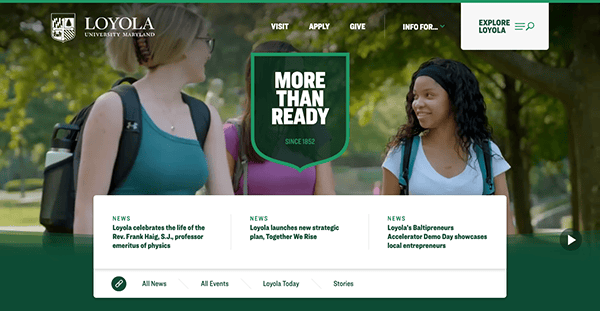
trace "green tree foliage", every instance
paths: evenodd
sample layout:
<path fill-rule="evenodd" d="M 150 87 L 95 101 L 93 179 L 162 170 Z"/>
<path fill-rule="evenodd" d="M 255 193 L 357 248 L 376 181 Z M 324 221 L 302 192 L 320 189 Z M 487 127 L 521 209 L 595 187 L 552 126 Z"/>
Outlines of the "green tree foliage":
<path fill-rule="evenodd" d="M 240 102 L 240 96 L 244 96 L 244 71 L 246 60 L 252 49 L 252 43 L 246 39 L 246 35 L 254 28 L 257 19 L 260 19 L 264 11 L 264 4 L 200 4 L 195 7 L 201 15 L 209 21 L 209 35 L 216 39 L 216 47 L 211 56 L 210 61 L 206 64 L 207 82 L 195 86 L 194 90 L 197 95 L 206 94 L 210 79 L 219 78 L 224 82 L 223 95 L 226 104 L 219 110 L 222 120 L 235 116 L 241 111 Z"/>
<path fill-rule="evenodd" d="M 437 54 L 437 50 L 444 42 L 437 42 L 429 33 L 401 31 L 403 22 L 414 22 L 414 18 L 410 16 L 406 19 L 396 18 L 400 12 L 388 10 L 385 6 L 373 4 L 281 4 L 279 5 L 270 5 L 263 19 L 250 35 L 254 41 L 283 40 L 290 42 L 302 51 L 311 52 L 350 52 L 351 72 L 351 116 L 358 115 L 361 110 L 359 123 L 363 125 L 369 122 L 375 107 L 387 94 L 382 93 L 382 85 L 406 83 L 415 68 L 413 60 L 425 60 Z M 329 31 L 308 30 L 310 21 L 332 21 Z M 290 31 L 272 31 L 270 22 L 290 22 Z M 352 22 L 366 22 L 369 28 L 365 31 L 352 31 L 348 25 Z M 413 50 L 412 46 L 420 46 Z"/>
<path fill-rule="evenodd" d="M 65 108 L 73 112 L 92 102 L 109 87 L 111 83 L 118 75 L 112 70 L 105 59 L 103 41 L 87 38 L 72 41 L 66 44 L 52 40 L 49 33 L 51 12 L 74 12 L 79 16 L 93 16 L 110 12 L 112 6 L 106 5 L 96 6 L 92 9 L 88 6 L 80 4 L 66 5 L 2 4 L 0 16 L 0 52 L 3 56 L 0 68 L 4 73 L 0 78 L 0 109 L 2 116 L 0 123 L 0 131 L 11 134 L 7 147 L 11 149 L 31 149 L 39 143 L 47 143 L 51 132 L 52 122 L 65 122 Z"/>
<path fill-rule="evenodd" d="M 77 111 L 93 102 L 98 96 L 107 91 L 112 83 L 125 74 L 112 69 L 106 56 L 103 39 L 83 37 L 84 17 L 118 16 L 123 6 L 118 4 L 0 4 L 0 73 L 0 123 L 0 156 L 5 158 L 3 163 L 8 164 L 6 149 L 21 149 L 39 163 L 43 162 L 43 154 L 49 146 L 51 129 L 56 122 L 68 122 Z M 254 26 L 255 15 L 260 14 L 262 5 L 250 5 L 251 11 L 244 5 L 219 6 L 207 4 L 199 6 L 187 5 L 205 17 L 211 26 L 208 33 L 217 39 L 217 46 L 207 67 L 207 79 L 220 78 L 225 81 L 225 115 L 233 115 L 238 110 L 239 98 L 238 89 L 243 86 L 242 79 L 243 66 L 252 46 L 243 36 Z M 74 40 L 64 43 L 57 42 L 50 37 L 52 12 L 71 12 L 77 15 L 77 35 Z M 191 93 L 203 99 L 208 83 L 186 89 Z M 139 78 L 144 74 L 141 70 L 133 75 Z"/>
<path fill-rule="evenodd" d="M 402 31 L 402 23 L 418 22 L 417 18 L 392 10 L 380 4 L 268 4 L 264 18 L 258 21 L 257 27 L 249 35 L 252 41 L 261 42 L 272 40 L 283 40 L 291 43 L 303 52 L 350 52 L 350 90 L 351 138 L 350 145 L 346 156 L 369 151 L 375 153 L 379 159 L 386 143 L 406 118 L 404 110 L 406 93 L 411 76 L 421 62 L 444 53 L 451 53 L 455 48 L 446 49 L 450 40 L 445 38 L 439 39 L 427 32 L 412 32 Z M 332 21 L 328 31 L 308 30 L 309 22 Z M 290 22 L 288 31 L 271 30 L 271 22 Z M 354 31 L 349 28 L 349 23 L 364 22 L 368 27 L 366 31 Z"/>

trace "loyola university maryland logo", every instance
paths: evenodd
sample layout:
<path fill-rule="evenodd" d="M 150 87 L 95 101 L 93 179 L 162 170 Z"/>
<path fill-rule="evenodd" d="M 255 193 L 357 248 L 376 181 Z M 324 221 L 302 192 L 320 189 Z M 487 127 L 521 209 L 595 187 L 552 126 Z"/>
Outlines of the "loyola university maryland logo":
<path fill-rule="evenodd" d="M 75 24 L 76 17 L 75 13 L 51 13 L 51 24 L 52 26 L 51 30 L 53 39 L 63 43 L 71 40 L 75 38 L 76 33 L 76 29 Z"/>

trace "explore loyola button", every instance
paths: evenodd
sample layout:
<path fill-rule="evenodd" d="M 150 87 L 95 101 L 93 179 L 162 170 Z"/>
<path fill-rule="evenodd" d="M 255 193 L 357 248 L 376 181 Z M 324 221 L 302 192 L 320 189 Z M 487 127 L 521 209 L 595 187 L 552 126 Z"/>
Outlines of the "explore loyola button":
<path fill-rule="evenodd" d="M 549 46 L 549 3 L 461 3 L 461 49 L 466 50 L 548 50 Z"/>
<path fill-rule="evenodd" d="M 564 249 L 569 251 L 573 251 L 577 249 L 581 246 L 582 242 L 582 237 L 580 233 L 571 229 L 567 229 L 562 232 L 562 233 L 560 237 L 560 243 L 561 245 Z"/>

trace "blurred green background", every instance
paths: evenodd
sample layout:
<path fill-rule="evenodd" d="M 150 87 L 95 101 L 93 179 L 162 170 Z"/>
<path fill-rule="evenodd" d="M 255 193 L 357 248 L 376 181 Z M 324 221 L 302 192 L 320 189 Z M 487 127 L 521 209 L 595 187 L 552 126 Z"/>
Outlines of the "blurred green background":
<path fill-rule="evenodd" d="M 433 57 L 453 58 L 467 64 L 477 76 L 488 107 L 488 116 L 494 130 L 494 139 L 512 167 L 507 176 L 518 230 L 522 233 L 553 231 L 568 227 L 580 230 L 600 230 L 600 74 L 600 39 L 600 4 L 550 4 L 550 49 L 546 51 L 461 51 L 460 46 L 460 4 L 189 4 L 212 23 L 209 34 L 217 39 L 215 51 L 206 67 L 207 82 L 186 88 L 187 92 L 218 107 L 222 120 L 239 115 L 244 94 L 244 64 L 255 43 L 273 39 L 289 41 L 304 52 L 349 52 L 351 59 L 351 109 L 350 144 L 345 155 L 333 161 L 337 194 L 374 194 L 381 179 L 381 165 L 386 144 L 405 120 L 404 106 L 411 75 L 422 62 Z M 49 148 L 51 129 L 55 123 L 68 122 L 77 111 L 108 90 L 114 81 L 124 75 L 111 68 L 104 52 L 103 39 L 83 37 L 83 16 L 112 16 L 119 6 L 111 4 L 0 4 L 0 227 L 38 226 L 40 190 L 34 190 L 36 182 L 27 179 L 41 179 L 45 153 Z M 72 12 L 78 15 L 78 35 L 73 41 L 62 43 L 52 40 L 49 33 L 51 12 Z M 404 31 L 401 26 L 406 23 L 431 23 L 439 27 L 439 31 Z M 329 31 L 307 30 L 309 22 L 331 22 Z M 290 22 L 290 28 L 285 31 L 272 31 L 271 22 Z M 351 31 L 348 26 L 352 22 L 367 22 L 366 31 Z M 141 70 L 133 76 L 143 77 Z"/>

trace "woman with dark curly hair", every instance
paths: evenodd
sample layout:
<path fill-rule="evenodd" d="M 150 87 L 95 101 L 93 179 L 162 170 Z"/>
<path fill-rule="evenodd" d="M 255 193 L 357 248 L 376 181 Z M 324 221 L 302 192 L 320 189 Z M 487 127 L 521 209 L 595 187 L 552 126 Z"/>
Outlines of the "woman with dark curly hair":
<path fill-rule="evenodd" d="M 397 133 L 387 146 L 387 156 L 383 164 L 383 185 L 382 194 L 401 194 L 402 187 L 399 182 L 400 172 L 403 161 L 402 145 L 412 138 L 418 148 L 412 164 L 412 173 L 408 181 L 408 193 L 424 195 L 480 195 L 484 193 L 484 184 L 482 171 L 479 164 L 476 149 L 488 150 L 491 161 L 491 169 L 496 195 L 505 195 L 508 203 L 509 197 L 505 173 L 511 167 L 504 159 L 497 145 L 491 141 L 491 131 L 486 114 L 486 107 L 476 78 L 469 68 L 457 61 L 436 58 L 423 63 L 413 75 L 406 100 L 407 123 L 401 126 Z M 511 212 L 507 205 L 507 227 L 509 235 L 514 233 Z M 483 148 L 489 142 L 490 148 Z"/>

